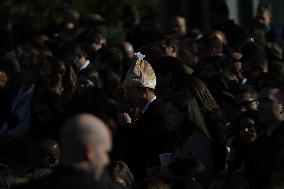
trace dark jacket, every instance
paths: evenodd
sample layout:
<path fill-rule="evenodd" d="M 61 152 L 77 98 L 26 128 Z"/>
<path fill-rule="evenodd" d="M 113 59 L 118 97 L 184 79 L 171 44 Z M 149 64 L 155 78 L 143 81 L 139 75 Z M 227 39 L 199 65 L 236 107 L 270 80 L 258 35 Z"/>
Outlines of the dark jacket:
<path fill-rule="evenodd" d="M 88 189 L 102 189 L 102 188 L 95 180 L 93 175 L 77 169 L 70 167 L 65 167 L 61 166 L 63 167 L 58 167 L 51 175 L 43 179 L 36 180 L 29 183 L 25 185 L 17 187 L 17 188 L 22 189 L 40 189 L 38 188 L 45 189 L 83 189 L 81 188 Z"/>

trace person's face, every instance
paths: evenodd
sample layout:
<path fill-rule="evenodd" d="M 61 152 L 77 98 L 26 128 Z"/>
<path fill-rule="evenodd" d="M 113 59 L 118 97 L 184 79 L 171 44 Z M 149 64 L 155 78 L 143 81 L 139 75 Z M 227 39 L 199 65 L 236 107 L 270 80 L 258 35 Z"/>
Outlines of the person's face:
<path fill-rule="evenodd" d="M 143 88 L 128 86 L 126 86 L 127 93 L 127 97 L 132 104 L 135 105 L 140 106 L 144 104 L 145 104 L 146 100 L 145 93 L 145 89 Z"/>
<path fill-rule="evenodd" d="M 94 87 L 94 83 L 86 76 L 83 75 L 79 76 L 78 81 L 78 93 L 81 95 L 85 94 L 90 91 L 92 91 L 90 90 Z"/>
<path fill-rule="evenodd" d="M 260 26 L 264 28 L 268 27 L 271 23 L 271 17 L 270 12 L 266 11 L 263 11 L 259 13 L 257 17 L 257 21 L 259 25 Z"/>
<path fill-rule="evenodd" d="M 253 98 L 251 94 L 249 93 L 244 93 L 240 95 L 240 98 L 238 103 L 240 110 L 240 112 L 244 112 L 249 110 L 253 110 L 257 111 L 258 110 L 258 106 L 259 104 L 257 99 Z"/>
<path fill-rule="evenodd" d="M 175 130 L 183 123 L 184 119 L 184 113 L 182 112 L 178 109 L 171 103 L 170 102 L 166 102 L 165 106 L 164 119 L 168 130 Z"/>
<path fill-rule="evenodd" d="M 247 117 L 240 119 L 240 134 L 242 141 L 246 143 L 250 143 L 256 140 L 257 136 L 257 133 L 255 127 L 255 121 L 252 119 L 248 117 Z"/>
<path fill-rule="evenodd" d="M 86 61 L 86 57 L 84 55 L 76 54 L 72 56 L 72 58 L 75 65 L 78 69 L 82 67 L 85 63 Z"/>
<path fill-rule="evenodd" d="M 186 23 L 185 19 L 178 17 L 176 18 L 174 18 L 172 22 L 172 28 L 174 33 L 178 35 L 183 36 L 185 35 L 187 31 L 186 30 Z"/>
<path fill-rule="evenodd" d="M 64 64 L 62 64 L 58 65 L 58 66 L 54 68 L 54 74 L 55 72 L 54 78 L 55 76 L 55 81 L 57 81 L 61 79 L 62 80 L 63 79 L 66 72 L 66 69 Z"/>
<path fill-rule="evenodd" d="M 100 179 L 100 178 L 103 173 L 105 168 L 109 163 L 109 157 L 108 155 L 112 147 L 110 135 L 109 133 L 105 133 L 105 135 L 102 140 L 101 143 L 102 144 L 97 145 L 96 143 L 96 147 L 94 151 L 94 157 L 92 161 L 92 165 L 95 172 L 95 175 L 96 179 Z"/>
<path fill-rule="evenodd" d="M 259 107 L 260 121 L 265 124 L 270 125 L 268 124 L 274 123 L 280 121 L 284 118 L 283 111 L 283 106 L 279 100 L 279 89 L 273 89 L 263 88 L 260 93 L 260 97 L 259 101 L 260 103 Z"/>
<path fill-rule="evenodd" d="M 162 46 L 162 49 L 165 56 L 176 57 L 177 57 L 177 53 L 174 47 L 165 45 L 164 43 Z"/>

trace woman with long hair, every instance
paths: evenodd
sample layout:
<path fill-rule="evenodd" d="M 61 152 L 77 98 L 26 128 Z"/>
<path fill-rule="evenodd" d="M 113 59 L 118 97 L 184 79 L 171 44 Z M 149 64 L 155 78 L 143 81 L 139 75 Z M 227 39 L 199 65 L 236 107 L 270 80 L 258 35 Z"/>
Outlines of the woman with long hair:
<path fill-rule="evenodd" d="M 170 133 L 174 134 L 175 138 L 174 145 L 174 158 L 195 158 L 201 160 L 204 164 L 208 171 L 211 171 L 212 164 L 211 145 L 211 138 L 208 131 L 201 113 L 197 103 L 195 99 L 192 94 L 188 91 L 184 91 L 175 94 L 164 99 L 165 103 L 165 114 L 164 112 L 166 126 Z"/>

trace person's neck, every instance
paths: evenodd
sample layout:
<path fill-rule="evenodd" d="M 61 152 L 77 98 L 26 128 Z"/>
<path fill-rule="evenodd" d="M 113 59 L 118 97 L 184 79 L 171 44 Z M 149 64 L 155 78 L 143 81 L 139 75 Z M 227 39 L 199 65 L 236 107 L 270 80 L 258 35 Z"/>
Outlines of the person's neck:
<path fill-rule="evenodd" d="M 152 92 L 148 92 L 146 95 L 146 103 L 151 102 L 153 98 L 155 98 L 156 95 Z"/>

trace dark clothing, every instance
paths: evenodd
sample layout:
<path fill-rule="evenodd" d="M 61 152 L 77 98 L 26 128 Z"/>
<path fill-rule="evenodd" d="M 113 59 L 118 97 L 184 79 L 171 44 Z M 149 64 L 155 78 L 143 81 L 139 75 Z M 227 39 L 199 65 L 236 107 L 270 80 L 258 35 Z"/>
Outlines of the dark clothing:
<path fill-rule="evenodd" d="M 269 180 L 269 175 L 272 170 L 276 158 L 280 153 L 284 151 L 284 123 L 282 123 L 281 126 L 274 130 L 270 136 L 264 135 L 257 140 L 253 148 L 248 151 L 248 157 L 246 161 L 245 171 L 245 175 L 252 188 L 262 188 L 268 184 Z"/>
<path fill-rule="evenodd" d="M 146 169 L 158 165 L 157 161 L 159 160 L 158 154 L 161 153 L 163 140 L 161 138 L 164 134 L 165 128 L 163 123 L 162 108 L 162 103 L 158 100 L 154 100 L 144 114 L 142 114 L 138 121 L 128 126 L 124 125 L 119 128 L 116 134 L 115 139 L 114 146 L 115 144 L 114 150 L 119 152 L 121 155 L 116 154 L 114 155 L 114 159 L 118 160 L 124 160 L 130 167 L 133 171 L 135 176 L 138 180 L 146 176 Z M 124 157 L 122 157 L 120 151 L 124 151 Z"/>
<path fill-rule="evenodd" d="M 228 133 L 229 133 L 226 127 L 226 123 L 227 123 L 225 119 L 220 111 L 218 111 L 218 112 L 210 114 L 208 114 L 204 116 L 207 127 L 212 138 L 214 142 L 213 145 L 213 149 L 212 153 L 213 157 L 213 170 L 217 172 L 219 172 L 223 170 L 225 165 L 226 157 L 226 150 L 225 146 L 229 135 Z"/>
<path fill-rule="evenodd" d="M 58 167 L 49 177 L 42 179 L 36 180 L 25 185 L 17 187 L 20 189 L 51 189 L 100 189 L 102 188 L 95 180 L 93 175 L 71 167 Z"/>

